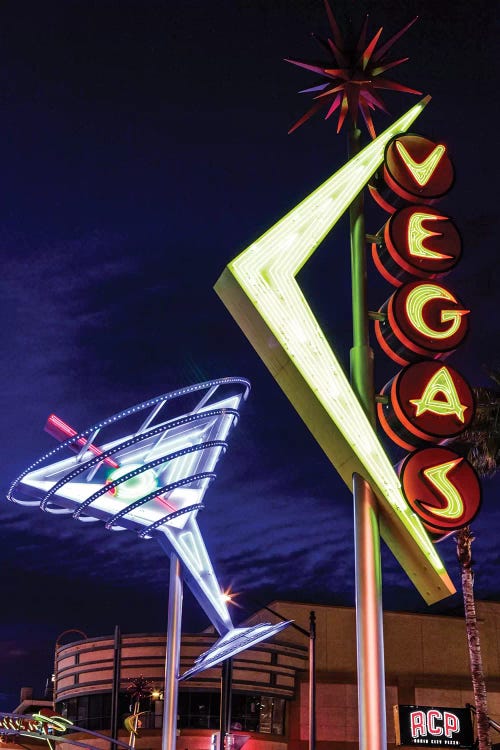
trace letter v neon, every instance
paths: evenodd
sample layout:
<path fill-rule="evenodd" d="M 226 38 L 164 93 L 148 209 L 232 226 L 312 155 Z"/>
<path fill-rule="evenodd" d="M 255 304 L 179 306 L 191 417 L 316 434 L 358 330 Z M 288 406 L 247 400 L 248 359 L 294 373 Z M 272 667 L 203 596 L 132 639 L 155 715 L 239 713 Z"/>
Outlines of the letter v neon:
<path fill-rule="evenodd" d="M 408 170 L 413 178 L 418 184 L 421 187 L 425 186 L 431 178 L 445 152 L 445 146 L 441 145 L 437 145 L 433 150 L 422 162 L 418 162 L 413 159 L 405 147 L 400 141 L 396 141 L 396 148 Z"/>
<path fill-rule="evenodd" d="M 443 599 L 455 590 L 443 564 L 416 514 L 409 507 L 402 493 L 400 482 L 379 440 L 370 424 L 337 359 L 294 278 L 383 161 L 385 146 L 395 135 L 408 129 L 430 99 L 425 97 L 229 264 L 215 285 L 216 291 L 288 397 L 350 489 L 353 473 L 357 472 L 371 484 L 379 500 L 381 528 L 384 539 L 426 601 L 430 603 Z"/>

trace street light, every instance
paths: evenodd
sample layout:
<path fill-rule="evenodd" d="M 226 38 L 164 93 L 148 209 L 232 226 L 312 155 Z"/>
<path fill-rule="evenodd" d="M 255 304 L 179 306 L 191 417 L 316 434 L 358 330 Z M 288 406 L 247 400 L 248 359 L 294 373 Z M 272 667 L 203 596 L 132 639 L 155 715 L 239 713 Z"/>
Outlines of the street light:
<path fill-rule="evenodd" d="M 316 651 L 315 647 L 316 637 L 316 620 L 315 611 L 311 610 L 309 616 L 309 631 L 294 622 L 290 622 L 290 626 L 305 636 L 309 639 L 309 688 L 308 703 L 309 725 L 309 750 L 315 750 L 316 744 Z M 261 605 L 262 608 L 284 621 L 286 618 L 276 611 L 265 605 Z"/>
<path fill-rule="evenodd" d="M 308 750 L 315 750 L 316 744 L 316 651 L 315 647 L 316 639 L 316 620 L 315 611 L 311 610 L 309 616 L 309 631 L 294 622 L 290 622 L 282 615 L 268 606 L 253 600 L 247 596 L 247 600 L 260 609 L 266 610 L 284 622 L 289 622 L 289 626 L 293 628 L 309 639 L 308 661 L 309 665 L 309 690 L 308 699 L 309 737 Z M 223 664 L 221 679 L 221 693 L 220 750 L 224 750 L 224 740 L 223 733 L 230 733 L 231 715 L 232 664 L 232 659 L 228 659 Z M 237 594 L 230 594 L 228 590 L 224 594 L 225 600 L 237 606 L 242 606 L 233 600 Z M 226 702 L 224 706 L 224 714 L 223 709 L 224 700 Z M 227 731 L 223 727 L 227 727 Z"/>
<path fill-rule="evenodd" d="M 231 733 L 232 695 L 233 661 L 231 657 L 222 662 L 221 677 L 220 713 L 219 750 L 225 750 L 226 736 Z M 228 604 L 234 604 L 233 598 L 229 590 L 222 592 L 222 599 Z M 228 746 L 227 750 L 231 750 Z"/>

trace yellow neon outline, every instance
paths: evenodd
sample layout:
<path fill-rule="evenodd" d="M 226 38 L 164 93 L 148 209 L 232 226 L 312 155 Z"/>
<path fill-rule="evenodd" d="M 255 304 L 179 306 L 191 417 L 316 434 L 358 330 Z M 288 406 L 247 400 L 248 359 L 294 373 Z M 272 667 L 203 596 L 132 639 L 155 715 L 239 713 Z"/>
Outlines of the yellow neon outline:
<path fill-rule="evenodd" d="M 410 399 L 410 403 L 416 406 L 416 418 L 427 411 L 439 415 L 448 415 L 455 414 L 461 423 L 465 423 L 464 413 L 468 406 L 461 404 L 455 384 L 450 372 L 446 366 L 443 366 L 431 377 L 427 383 L 420 399 Z M 438 399 L 435 398 L 438 393 L 442 393 L 446 400 Z"/>
<path fill-rule="evenodd" d="M 460 464 L 464 459 L 460 457 L 458 458 L 423 470 L 424 475 L 446 500 L 446 508 L 436 508 L 425 503 L 421 502 L 422 507 L 427 511 L 439 517 L 447 518 L 452 520 L 460 518 L 463 514 L 464 506 L 461 495 L 453 483 L 448 479 L 448 475 L 454 467 Z"/>
<path fill-rule="evenodd" d="M 423 212 L 416 212 L 410 215 L 407 230 L 408 246 L 410 255 L 423 258 L 435 260 L 444 260 L 453 258 L 453 255 L 444 254 L 426 247 L 423 243 L 427 239 L 434 236 L 442 236 L 442 232 L 437 232 L 427 229 L 423 225 L 423 221 L 430 221 L 447 220 L 447 216 L 436 215 Z"/>
<path fill-rule="evenodd" d="M 440 285 L 428 283 L 421 283 L 413 288 L 407 296 L 405 307 L 406 313 L 409 321 L 414 328 L 423 335 L 431 339 L 438 340 L 445 340 L 452 337 L 460 328 L 462 317 L 470 312 L 469 310 L 441 310 L 441 323 L 450 322 L 450 326 L 446 329 L 442 331 L 437 331 L 428 326 L 424 319 L 423 314 L 424 307 L 431 301 L 440 299 L 457 303 L 459 302 L 449 291 Z"/>
<path fill-rule="evenodd" d="M 425 186 L 431 178 L 446 150 L 445 146 L 441 145 L 437 145 L 429 155 L 421 162 L 416 162 L 411 156 L 403 144 L 397 139 L 395 146 L 410 174 L 420 187 Z"/>
<path fill-rule="evenodd" d="M 268 366 L 274 355 L 267 350 L 262 354 L 261 334 L 249 326 L 248 315 L 242 309 L 242 301 L 233 290 L 234 282 L 257 313 L 257 319 L 263 322 L 291 363 L 307 384 L 309 395 L 319 402 L 350 448 L 391 518 L 390 533 L 385 537 L 396 555 L 406 556 L 402 546 L 407 547 L 411 570 L 405 567 L 407 573 L 416 580 L 415 568 L 421 566 L 426 571 L 432 570 L 440 576 L 439 594 L 423 589 L 429 585 L 420 583 L 421 594 L 434 602 L 455 591 L 443 564 L 418 517 L 410 508 L 403 495 L 399 479 L 346 376 L 295 279 L 296 275 L 312 255 L 321 241 L 337 222 L 383 161 L 385 146 L 396 134 L 407 130 L 429 100 L 427 96 L 411 109 L 231 262 L 217 283 L 215 288 Z M 307 408 L 298 394 L 285 390 L 291 402 L 307 422 Z M 415 543 L 422 556 L 418 566 L 415 562 Z M 329 455 L 336 468 L 342 473 L 333 456 Z M 410 553 L 409 539 L 413 540 Z"/>

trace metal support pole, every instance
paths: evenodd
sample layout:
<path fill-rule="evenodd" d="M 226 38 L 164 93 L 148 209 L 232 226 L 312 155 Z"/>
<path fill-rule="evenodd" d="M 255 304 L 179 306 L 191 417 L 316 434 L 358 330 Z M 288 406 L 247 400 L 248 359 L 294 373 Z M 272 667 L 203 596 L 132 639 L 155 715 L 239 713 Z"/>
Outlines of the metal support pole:
<path fill-rule="evenodd" d="M 232 676 L 233 662 L 231 657 L 222 663 L 221 680 L 221 693 L 220 716 L 220 742 L 219 746 L 220 750 L 224 750 L 225 744 L 225 739 L 226 735 L 231 733 L 232 695 Z"/>
<path fill-rule="evenodd" d="M 133 730 L 129 733 L 129 744 L 130 748 L 134 749 L 136 740 L 138 726 L 139 720 L 140 704 L 139 700 L 135 701 L 133 710 L 134 720 Z"/>
<path fill-rule="evenodd" d="M 170 568 L 168 614 L 168 622 L 166 652 L 165 683 L 163 713 L 162 750 L 175 750 L 177 729 L 177 713 L 178 679 L 180 664 L 181 627 L 183 591 L 181 568 L 180 562 L 176 554 L 172 552 L 170 556 Z"/>
<path fill-rule="evenodd" d="M 380 551 L 380 539 L 378 527 L 378 514 L 377 501 L 369 485 L 356 473 L 353 478 L 354 490 L 356 591 L 357 656 L 358 694 L 359 746 L 360 750 L 383 750 L 387 749 L 384 664 Z"/>
<path fill-rule="evenodd" d="M 111 698 L 111 740 L 118 740 L 118 712 L 119 698 L 120 676 L 121 648 L 121 635 L 120 628 L 117 624 L 115 627 L 114 640 L 113 669 L 113 676 Z M 115 746 L 111 743 L 111 749 Z"/>
<path fill-rule="evenodd" d="M 309 750 L 315 750 L 316 744 L 316 656 L 315 651 L 316 629 L 316 621 L 315 612 L 311 610 L 310 615 L 309 646 Z"/>
<path fill-rule="evenodd" d="M 385 690 L 382 612 L 380 542 L 377 500 L 371 488 L 362 478 L 355 474 L 353 478 L 355 541 L 356 619 L 358 692 L 359 750 L 386 750 L 386 733 Z M 350 206 L 351 269 L 352 285 L 353 345 L 351 352 L 351 379 L 353 387 L 371 422 L 375 423 L 373 375 L 373 354 L 369 342 L 368 322 L 364 211 L 364 201 L 362 191 Z M 351 158 L 361 150 L 360 131 L 354 126 L 350 130 L 349 149 Z"/>

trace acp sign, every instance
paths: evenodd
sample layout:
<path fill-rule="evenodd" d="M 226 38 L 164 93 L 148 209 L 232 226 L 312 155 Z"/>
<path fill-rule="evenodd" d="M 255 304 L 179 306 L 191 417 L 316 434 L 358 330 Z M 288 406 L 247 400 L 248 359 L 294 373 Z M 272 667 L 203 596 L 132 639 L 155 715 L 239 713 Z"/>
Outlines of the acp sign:
<path fill-rule="evenodd" d="M 396 739 L 396 745 L 424 747 L 434 747 L 473 748 L 473 733 L 470 709 L 400 705 L 394 707 Z"/>

